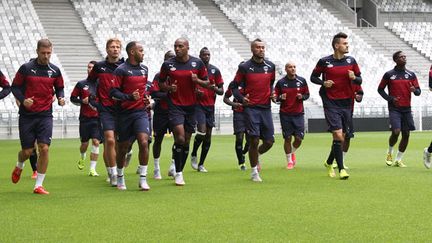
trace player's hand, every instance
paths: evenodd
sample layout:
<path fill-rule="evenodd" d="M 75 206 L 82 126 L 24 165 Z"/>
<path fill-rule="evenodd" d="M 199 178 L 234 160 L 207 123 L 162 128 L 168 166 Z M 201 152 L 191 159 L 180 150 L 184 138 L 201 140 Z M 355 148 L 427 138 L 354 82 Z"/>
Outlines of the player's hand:
<path fill-rule="evenodd" d="M 33 105 L 34 101 L 33 98 L 34 100 L 34 95 L 33 97 L 24 99 L 23 104 L 25 108 L 29 108 Z"/>
<path fill-rule="evenodd" d="M 296 96 L 296 97 L 298 100 L 302 100 L 303 99 L 303 95 L 301 93 L 297 93 Z"/>
<path fill-rule="evenodd" d="M 348 70 L 348 75 L 351 81 L 356 79 L 356 77 L 353 71 L 352 70 Z"/>
<path fill-rule="evenodd" d="M 413 92 L 417 89 L 412 85 L 410 87 L 410 91 Z"/>
<path fill-rule="evenodd" d="M 287 95 L 288 94 L 284 93 L 280 95 L 280 100 L 286 100 L 287 99 Z"/>
<path fill-rule="evenodd" d="M 65 101 L 64 97 L 59 97 L 58 100 L 58 105 L 63 106 L 65 105 Z"/>
<path fill-rule="evenodd" d="M 232 106 L 234 109 L 239 108 L 243 106 L 241 103 L 234 102 Z"/>
<path fill-rule="evenodd" d="M 82 99 L 82 103 L 85 104 L 89 104 L 89 97 L 85 97 L 87 98 Z"/>
<path fill-rule="evenodd" d="M 277 101 L 277 97 L 276 93 L 272 93 L 271 98 L 271 99 L 275 104 Z"/>
<path fill-rule="evenodd" d="M 217 89 L 216 85 L 214 84 L 208 83 L 210 84 L 206 87 L 209 89 L 213 91 L 216 91 Z"/>
<path fill-rule="evenodd" d="M 323 87 L 330 88 L 333 86 L 334 82 L 335 81 L 329 80 L 325 80 L 327 81 L 324 81 L 323 85 L 325 86 Z"/>
<path fill-rule="evenodd" d="M 204 93 L 201 89 L 197 88 L 195 89 L 195 93 L 196 93 L 198 97 L 203 97 L 204 95 Z"/>
<path fill-rule="evenodd" d="M 243 106 L 248 106 L 250 104 L 249 95 L 250 94 L 245 94 L 247 95 L 243 97 Z"/>
<path fill-rule="evenodd" d="M 138 88 L 137 90 L 135 90 L 132 94 L 133 99 L 136 100 L 140 99 L 140 96 Z"/>
<path fill-rule="evenodd" d="M 355 99 L 357 102 L 361 102 L 363 97 L 363 95 L 357 94 L 355 95 Z"/>
<path fill-rule="evenodd" d="M 400 99 L 400 97 L 393 97 L 393 102 L 396 106 L 397 105 Z"/>
<path fill-rule="evenodd" d="M 191 72 L 191 76 L 192 82 L 197 83 L 198 83 L 198 76 L 194 73 L 191 71 L 190 74 Z"/>
<path fill-rule="evenodd" d="M 177 80 L 175 80 L 173 84 L 170 85 L 169 90 L 170 88 L 169 92 L 176 92 L 177 90 Z"/>
<path fill-rule="evenodd" d="M 151 102 L 150 103 L 151 97 L 149 95 L 145 95 L 143 99 L 145 105 L 148 106 Z"/>

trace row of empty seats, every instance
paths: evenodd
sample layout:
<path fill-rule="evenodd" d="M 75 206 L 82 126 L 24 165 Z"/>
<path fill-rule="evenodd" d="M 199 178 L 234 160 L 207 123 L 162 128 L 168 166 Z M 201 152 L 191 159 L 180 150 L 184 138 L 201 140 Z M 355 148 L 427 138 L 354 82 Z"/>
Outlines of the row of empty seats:
<path fill-rule="evenodd" d="M 431 22 L 399 22 L 385 23 L 385 26 L 390 29 L 398 35 L 403 39 L 409 43 L 415 48 L 429 58 L 432 58 L 432 19 Z"/>
<path fill-rule="evenodd" d="M 432 4 L 422 0 L 400 0 L 396 1 L 392 0 L 375 0 L 377 3 L 381 11 L 388 12 L 432 12 Z"/>

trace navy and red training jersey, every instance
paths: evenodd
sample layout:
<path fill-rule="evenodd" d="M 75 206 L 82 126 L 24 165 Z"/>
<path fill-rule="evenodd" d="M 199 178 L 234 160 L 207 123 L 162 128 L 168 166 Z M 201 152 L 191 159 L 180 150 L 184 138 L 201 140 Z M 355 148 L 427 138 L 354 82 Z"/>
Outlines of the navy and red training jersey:
<path fill-rule="evenodd" d="M 80 105 L 80 119 L 89 118 L 94 118 L 98 117 L 98 113 L 96 109 L 89 104 L 91 103 L 84 104 L 82 100 L 86 98 L 90 99 L 90 95 L 95 95 L 96 89 L 95 83 L 94 82 L 90 82 L 87 80 L 84 80 L 77 82 L 72 92 L 70 98 L 71 102 L 77 105 Z"/>
<path fill-rule="evenodd" d="M 0 93 L 0 99 L 2 99 L 6 97 L 11 91 L 11 89 L 10 85 L 8 81 L 1 71 L 0 72 L 0 86 L 2 89 Z"/>
<path fill-rule="evenodd" d="M 396 66 L 395 68 L 385 73 L 379 85 L 379 89 L 383 89 L 388 88 L 388 95 L 394 98 L 398 98 L 398 102 L 393 102 L 393 99 L 388 100 L 388 110 L 400 110 L 409 109 L 411 106 L 411 93 L 410 87 L 413 86 L 417 89 L 419 89 L 419 84 L 416 75 L 412 72 L 408 70 L 404 69 L 398 69 Z"/>
<path fill-rule="evenodd" d="M 106 60 L 96 63 L 88 76 L 87 80 L 91 82 L 97 82 L 97 90 L 96 95 L 98 99 L 104 107 L 110 107 L 115 105 L 116 103 L 110 96 L 110 91 L 112 87 L 115 78 L 113 73 L 116 68 L 124 62 L 123 58 L 118 61 L 119 62 L 114 63 L 110 63 Z"/>
<path fill-rule="evenodd" d="M 197 103 L 195 90 L 197 86 L 192 80 L 191 76 L 191 72 L 197 75 L 199 79 L 203 80 L 207 80 L 207 71 L 205 66 L 203 62 L 198 58 L 189 55 L 189 59 L 187 62 L 183 63 L 177 60 L 175 57 L 167 60 L 162 64 L 159 78 L 159 82 L 162 83 L 169 81 L 170 84 L 176 84 L 177 88 L 176 92 L 170 92 L 168 95 L 169 99 L 174 105 L 181 106 L 189 106 L 194 105 Z"/>
<path fill-rule="evenodd" d="M 214 106 L 215 104 L 216 99 L 216 95 L 215 91 L 203 87 L 199 87 L 199 89 L 203 92 L 202 96 L 198 96 L 198 104 L 202 105 L 203 106 Z M 214 85 L 217 87 L 222 84 L 224 83 L 222 77 L 220 70 L 219 70 L 216 66 L 209 64 L 207 68 L 208 74 L 208 79 L 210 83 L 210 85 Z"/>
<path fill-rule="evenodd" d="M 249 106 L 254 107 L 270 108 L 271 104 L 270 103 L 271 94 L 273 90 L 273 86 L 275 79 L 275 66 L 270 60 L 265 60 L 261 63 L 258 63 L 251 59 L 247 61 L 240 64 L 234 79 L 235 83 L 234 89 L 238 89 L 238 86 L 242 84 L 244 85 L 244 95 L 249 95 Z M 243 97 L 237 97 L 241 101 Z M 235 95 L 237 93 L 233 90 Z"/>
<path fill-rule="evenodd" d="M 304 114 L 303 100 L 309 99 L 309 90 L 306 81 L 303 77 L 297 76 L 293 79 L 289 79 L 286 75 L 285 77 L 279 80 L 276 84 L 274 90 L 274 94 L 278 97 L 283 94 L 286 94 L 286 100 L 280 100 L 280 113 L 291 115 L 295 115 Z M 297 97 L 298 93 L 302 95 L 302 99 L 298 99 Z"/>
<path fill-rule="evenodd" d="M 149 91 L 150 94 L 155 101 L 154 110 L 155 113 L 165 113 L 168 111 L 167 94 L 167 93 L 160 90 L 159 83 L 159 71 L 155 76 Z"/>
<path fill-rule="evenodd" d="M 337 107 L 349 107 L 351 103 L 352 93 L 352 89 L 353 81 L 349 78 L 348 71 L 350 70 L 354 72 L 355 76 L 360 77 L 361 74 L 360 69 L 355 59 L 350 56 L 346 56 L 341 59 L 336 59 L 331 55 L 320 59 L 317 64 L 313 71 L 312 76 L 318 77 L 322 76 L 323 81 L 331 80 L 335 83 L 329 88 L 321 87 L 320 92 L 321 96 L 323 96 L 323 105 L 326 107 L 332 106 Z"/>
<path fill-rule="evenodd" d="M 52 105 L 54 92 L 56 94 L 57 98 L 64 97 L 64 83 L 62 75 L 59 68 L 53 64 L 43 65 L 37 63 L 37 59 L 33 59 L 22 65 L 16 74 L 12 84 L 12 91 L 15 97 L 21 104 L 19 108 L 19 113 L 25 115 L 43 115 L 52 116 Z M 28 108 L 24 108 L 23 101 L 28 98 L 33 98 L 33 105 Z"/>
<path fill-rule="evenodd" d="M 128 60 L 120 65 L 114 72 L 115 77 L 115 81 L 111 90 L 112 97 L 118 99 L 122 101 L 120 105 L 121 109 L 120 113 L 121 112 L 128 112 L 138 110 L 145 110 L 148 103 L 146 100 L 147 88 L 148 70 L 147 66 L 142 64 L 134 65 L 130 64 Z M 139 94 L 141 98 L 137 100 L 133 100 L 132 93 L 138 89 Z"/>
<path fill-rule="evenodd" d="M 234 87 L 234 81 L 231 81 L 229 84 L 227 89 L 224 95 L 224 97 L 229 98 L 234 95 L 233 94 L 232 90 Z M 236 112 L 243 112 L 244 110 L 243 106 L 240 106 L 235 108 L 233 107 L 232 106 L 232 110 Z M 241 94 L 244 95 L 244 90 L 242 86 L 238 86 L 238 89 Z M 234 97 L 233 102 L 237 103 L 241 103 Z"/>

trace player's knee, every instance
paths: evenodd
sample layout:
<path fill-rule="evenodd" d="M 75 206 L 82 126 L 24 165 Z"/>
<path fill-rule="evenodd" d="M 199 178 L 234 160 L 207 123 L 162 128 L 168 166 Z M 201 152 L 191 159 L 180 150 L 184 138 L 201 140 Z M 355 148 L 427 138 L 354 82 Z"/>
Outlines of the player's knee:
<path fill-rule="evenodd" d="M 46 144 L 39 144 L 38 147 L 39 153 L 42 154 L 47 154 L 49 151 L 49 146 Z"/>
<path fill-rule="evenodd" d="M 95 146 L 96 145 L 92 145 L 91 152 L 91 153 L 95 154 L 99 154 L 99 145 Z"/>

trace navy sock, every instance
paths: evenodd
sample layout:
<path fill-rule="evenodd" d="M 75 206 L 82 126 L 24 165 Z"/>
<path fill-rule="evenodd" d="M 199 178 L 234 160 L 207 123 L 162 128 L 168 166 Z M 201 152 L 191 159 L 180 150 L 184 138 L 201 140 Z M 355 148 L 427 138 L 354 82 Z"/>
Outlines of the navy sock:
<path fill-rule="evenodd" d="M 199 166 L 204 164 L 206 158 L 210 148 L 211 144 L 211 140 L 204 140 L 202 146 L 201 154 L 200 159 Z"/>
<path fill-rule="evenodd" d="M 196 158 L 198 149 L 199 148 L 203 141 L 205 136 L 201 134 L 197 134 L 194 139 L 193 150 L 191 154 L 191 156 L 195 156 Z"/>
<path fill-rule="evenodd" d="M 185 147 L 187 146 L 183 146 L 183 154 L 181 171 L 183 171 L 185 165 L 188 157 L 189 151 L 189 146 Z"/>
<path fill-rule="evenodd" d="M 176 172 L 182 172 L 183 166 L 183 149 L 184 151 L 183 145 L 180 145 L 174 144 L 173 149 L 173 155 L 175 162 Z"/>
<path fill-rule="evenodd" d="M 341 141 L 334 140 L 333 143 L 332 147 L 332 151 L 336 160 L 339 170 L 344 169 L 343 164 L 343 157 L 342 146 Z"/>
<path fill-rule="evenodd" d="M 37 162 L 38 156 L 35 149 L 34 151 L 33 149 L 33 151 L 29 158 L 30 163 L 33 171 L 37 171 Z"/>
<path fill-rule="evenodd" d="M 238 161 L 239 165 L 245 163 L 243 155 L 242 147 L 242 143 L 243 143 L 241 139 L 236 139 L 235 144 L 235 148 L 236 154 Z"/>

